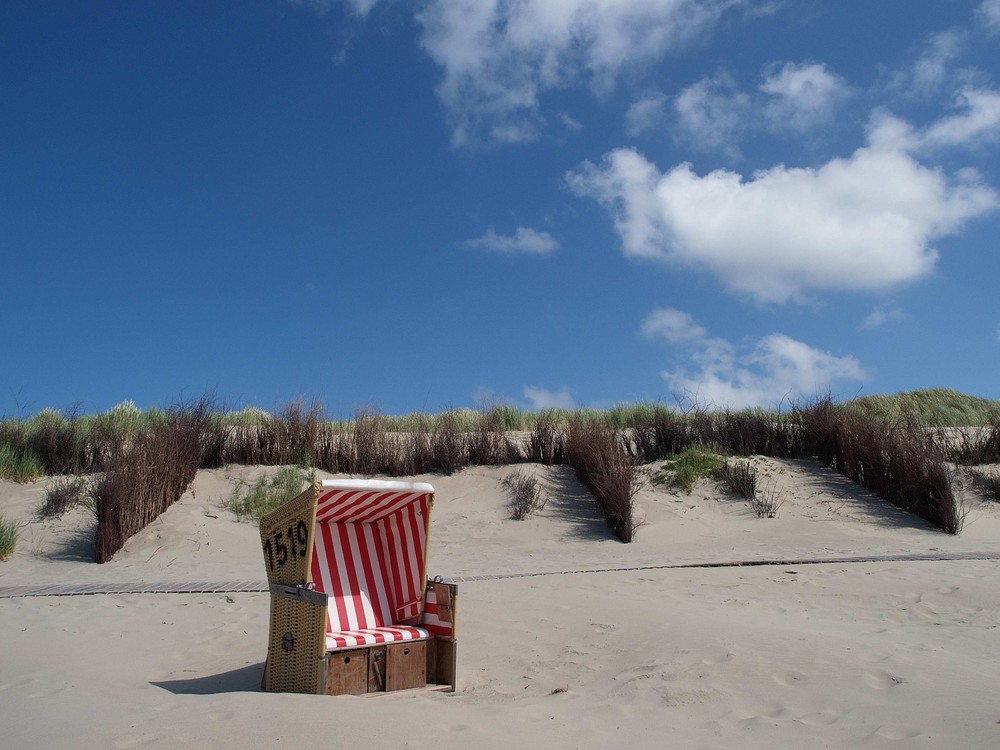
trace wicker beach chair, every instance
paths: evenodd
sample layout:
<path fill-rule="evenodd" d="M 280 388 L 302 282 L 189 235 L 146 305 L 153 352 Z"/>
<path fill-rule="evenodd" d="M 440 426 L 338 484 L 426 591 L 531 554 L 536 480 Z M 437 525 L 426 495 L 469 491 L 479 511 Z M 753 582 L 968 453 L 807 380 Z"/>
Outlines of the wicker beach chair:
<path fill-rule="evenodd" d="M 457 585 L 426 580 L 427 543 L 434 489 L 430 484 L 366 480 L 319 481 L 263 518 L 259 527 L 271 594 L 270 634 L 263 686 L 268 691 L 326 694 L 364 694 L 430 686 L 444 690 L 455 690 Z"/>

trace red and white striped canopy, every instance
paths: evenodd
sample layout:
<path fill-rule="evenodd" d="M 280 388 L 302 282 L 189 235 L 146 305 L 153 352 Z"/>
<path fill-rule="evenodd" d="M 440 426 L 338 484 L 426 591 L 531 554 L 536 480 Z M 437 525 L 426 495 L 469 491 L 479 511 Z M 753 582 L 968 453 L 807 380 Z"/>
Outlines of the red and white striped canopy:
<path fill-rule="evenodd" d="M 430 506 L 434 490 L 430 484 L 371 480 L 328 480 L 323 482 L 317 505 L 317 525 L 311 575 L 317 589 L 329 595 L 328 647 L 335 648 L 427 636 L 429 632 L 416 628 L 400 628 L 397 624 L 422 615 L 426 548 Z"/>
<path fill-rule="evenodd" d="M 373 523 L 431 495 L 434 491 L 430 484 L 375 480 L 324 480 L 317 503 L 317 523 Z"/>

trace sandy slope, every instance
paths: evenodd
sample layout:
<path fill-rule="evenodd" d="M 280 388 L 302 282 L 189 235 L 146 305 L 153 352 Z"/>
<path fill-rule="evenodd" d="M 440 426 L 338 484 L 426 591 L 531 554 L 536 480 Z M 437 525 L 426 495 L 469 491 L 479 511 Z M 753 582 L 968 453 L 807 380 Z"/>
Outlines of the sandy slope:
<path fill-rule="evenodd" d="M 742 503 L 704 482 L 690 496 L 648 486 L 638 498 L 645 523 L 631 546 L 614 541 L 593 510 L 592 501 L 566 468 L 533 467 L 550 496 L 546 509 L 528 522 L 510 522 L 500 481 L 510 468 L 474 468 L 452 477 L 426 477 L 438 490 L 433 519 L 430 573 L 463 579 L 461 587 L 460 691 L 456 694 L 403 694 L 364 698 L 273 695 L 257 692 L 268 626 L 266 594 L 163 595 L 145 594 L 0 599 L 0 715 L 7 747 L 392 747 L 435 748 L 498 747 L 1000 747 L 999 675 L 995 665 L 1000 643 L 1000 561 L 894 562 L 763 567 L 663 569 L 655 566 L 713 561 L 922 553 L 1000 552 L 1000 508 L 970 498 L 966 531 L 956 538 L 941 534 L 813 463 L 759 459 L 782 503 L 778 519 L 757 519 Z M 256 530 L 218 507 L 236 479 L 264 469 L 202 471 L 188 494 L 105 566 L 89 563 L 91 521 L 83 511 L 23 528 L 19 553 L 0 567 L 0 585 L 84 582 L 264 580 Z M 0 482 L 0 512 L 28 522 L 44 495 L 46 481 L 24 486 Z M 572 571 L 627 567 L 646 569 L 577 574 Z M 501 577 L 522 573 L 554 573 L 529 577 Z"/>

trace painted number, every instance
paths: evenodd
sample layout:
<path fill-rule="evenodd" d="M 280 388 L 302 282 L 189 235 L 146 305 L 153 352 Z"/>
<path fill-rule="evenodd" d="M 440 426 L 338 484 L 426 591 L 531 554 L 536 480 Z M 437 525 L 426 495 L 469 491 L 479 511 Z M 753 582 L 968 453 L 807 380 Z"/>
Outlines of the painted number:
<path fill-rule="evenodd" d="M 290 559 L 305 558 L 308 551 L 308 528 L 305 521 L 299 520 L 295 525 L 289 526 L 283 531 L 279 530 L 266 540 L 263 547 L 269 569 L 281 568 L 288 563 Z"/>

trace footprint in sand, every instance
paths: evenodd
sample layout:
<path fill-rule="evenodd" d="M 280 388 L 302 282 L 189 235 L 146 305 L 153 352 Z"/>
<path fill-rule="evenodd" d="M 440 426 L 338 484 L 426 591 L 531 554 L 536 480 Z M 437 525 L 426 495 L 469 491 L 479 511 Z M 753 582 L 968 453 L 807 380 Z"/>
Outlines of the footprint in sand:
<path fill-rule="evenodd" d="M 734 654 L 727 651 L 725 652 L 721 652 L 703 659 L 701 663 L 704 665 L 711 666 L 730 661 L 734 658 Z"/>
<path fill-rule="evenodd" d="M 815 727 L 824 726 L 829 726 L 839 721 L 842 715 L 838 712 L 828 709 L 820 712 L 803 716 L 799 720 L 802 724 Z"/>
<path fill-rule="evenodd" d="M 809 676 L 796 670 L 789 670 L 772 674 L 772 679 L 778 684 L 785 687 L 794 687 L 802 684 L 809 680 Z"/>
<path fill-rule="evenodd" d="M 888 690 L 896 687 L 904 682 L 904 680 L 888 672 L 880 671 L 867 671 L 864 676 L 865 683 L 871 688 L 877 690 Z"/>
<path fill-rule="evenodd" d="M 920 736 L 921 731 L 913 727 L 892 725 L 887 725 L 878 728 L 875 733 L 878 736 L 890 740 L 897 740 L 912 739 Z"/>
<path fill-rule="evenodd" d="M 124 750 L 152 745 L 158 741 L 155 735 L 128 735 L 115 739 L 112 747 Z"/>

